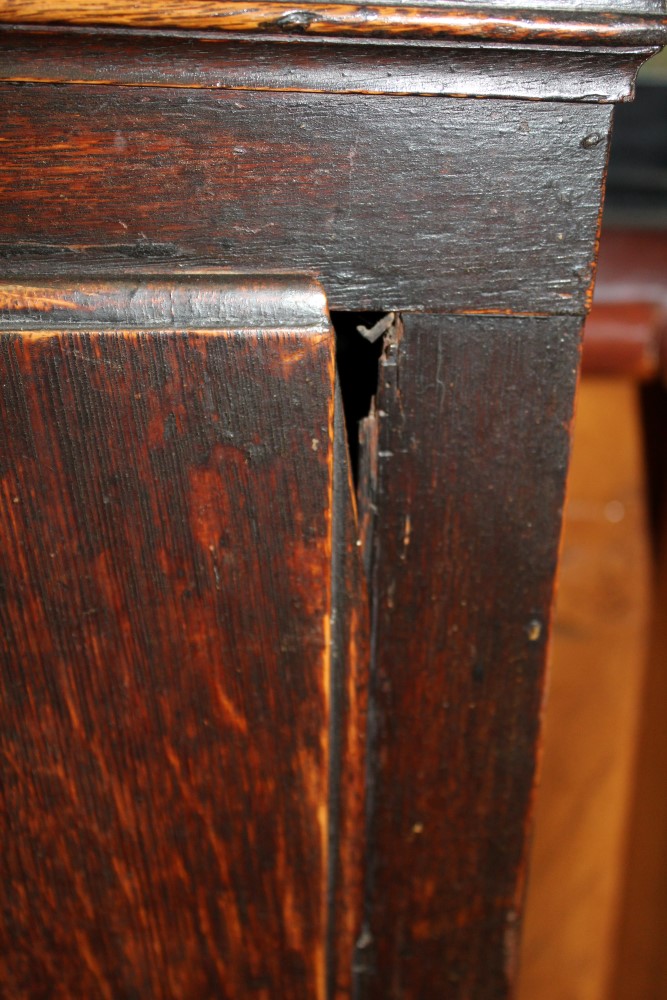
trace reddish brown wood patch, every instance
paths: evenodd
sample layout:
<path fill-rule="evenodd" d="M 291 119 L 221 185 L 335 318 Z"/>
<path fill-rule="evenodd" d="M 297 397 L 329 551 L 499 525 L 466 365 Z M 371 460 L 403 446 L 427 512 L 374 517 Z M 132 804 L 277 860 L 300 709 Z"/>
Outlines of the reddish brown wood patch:
<path fill-rule="evenodd" d="M 329 653 L 333 375 L 330 338 L 324 334 L 63 332 L 47 335 L 7 334 L 0 341 L 2 587 L 0 665 L 4 693 L 0 718 L 4 778 L 0 981 L 4 996 L 20 997 L 49 988 L 51 996 L 316 997 L 324 996 L 329 776 Z"/>

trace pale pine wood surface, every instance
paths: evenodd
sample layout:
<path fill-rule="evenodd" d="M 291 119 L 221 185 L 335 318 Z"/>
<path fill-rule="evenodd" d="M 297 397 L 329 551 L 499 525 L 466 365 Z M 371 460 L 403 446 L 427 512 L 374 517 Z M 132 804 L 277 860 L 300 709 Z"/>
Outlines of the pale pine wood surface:
<path fill-rule="evenodd" d="M 650 569 L 646 526 L 638 388 L 629 381 L 590 378 L 582 382 L 578 404 L 553 647 L 551 679 L 545 718 L 545 740 L 529 884 L 518 1000 L 608 1000 L 613 969 L 615 930 L 621 899 L 624 854 L 631 797 L 648 628 Z"/>

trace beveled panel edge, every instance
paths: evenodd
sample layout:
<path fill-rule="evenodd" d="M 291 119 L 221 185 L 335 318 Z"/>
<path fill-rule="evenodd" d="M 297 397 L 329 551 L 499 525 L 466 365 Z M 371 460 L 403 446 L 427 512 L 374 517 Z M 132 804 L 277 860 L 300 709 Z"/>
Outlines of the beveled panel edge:
<path fill-rule="evenodd" d="M 449 96 L 616 102 L 632 99 L 637 69 L 657 48 L 584 47 L 462 42 L 413 42 L 268 36 L 258 37 L 229 33 L 147 32 L 136 30 L 0 26 L 0 82 L 58 83 L 147 87 L 180 87 L 190 89 L 267 90 L 312 93 L 386 94 L 400 96 Z"/>
<path fill-rule="evenodd" d="M 297 330 L 303 333 L 326 334 L 331 328 L 325 293 L 316 280 L 302 275 L 283 275 L 224 273 L 203 270 L 167 276 L 139 274 L 114 278 L 79 275 L 63 278 L 37 278 L 29 280 L 5 280 L 0 283 L 0 331 L 111 328 L 153 330 Z"/>
<path fill-rule="evenodd" d="M 305 2 L 291 4 L 281 0 L 257 0 L 251 3 L 227 0 L 126 0 L 11 0 L 0 0 L 0 23 L 55 24 L 236 31 L 257 33 L 276 32 L 311 35 L 340 36 L 467 39 L 529 43 L 640 46 L 660 45 L 667 41 L 667 14 L 583 11 L 569 7 L 552 10 L 530 8 L 448 7 L 443 6 Z"/>

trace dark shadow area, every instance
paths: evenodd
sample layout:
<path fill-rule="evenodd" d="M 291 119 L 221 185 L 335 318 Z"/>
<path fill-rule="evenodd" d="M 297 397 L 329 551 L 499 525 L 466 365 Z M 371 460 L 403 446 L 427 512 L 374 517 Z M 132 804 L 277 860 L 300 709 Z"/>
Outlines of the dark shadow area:
<path fill-rule="evenodd" d="M 332 312 L 332 319 L 336 334 L 336 352 L 338 373 L 343 403 L 351 464 L 356 489 L 358 481 L 359 454 L 358 426 L 360 421 L 369 414 L 372 400 L 377 390 L 379 360 L 382 352 L 383 336 L 371 344 L 357 329 L 359 325 L 371 328 L 384 314 L 375 312 Z"/>
<path fill-rule="evenodd" d="M 667 228 L 667 103 L 667 87 L 664 83 L 638 83 L 635 102 L 618 105 L 615 110 L 604 214 L 604 226 L 643 228 Z"/>

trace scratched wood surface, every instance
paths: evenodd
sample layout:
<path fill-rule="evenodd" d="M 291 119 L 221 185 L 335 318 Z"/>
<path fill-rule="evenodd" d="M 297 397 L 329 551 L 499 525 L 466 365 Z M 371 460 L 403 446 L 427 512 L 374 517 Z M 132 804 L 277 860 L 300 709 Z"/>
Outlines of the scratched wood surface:
<path fill-rule="evenodd" d="M 0 877 L 11 887 L 0 926 L 0 985 L 9 996 L 245 997 L 356 1000 L 506 1000 L 512 983 L 545 651 L 581 316 L 589 304 L 611 109 L 600 102 L 629 94 L 634 67 L 664 35 L 664 14 L 654 0 L 619 0 L 611 17 L 600 0 L 508 11 L 500 5 L 391 5 L 63 0 L 0 0 L 2 35 L 0 102 L 0 264 L 6 278 L 47 282 L 50 298 L 18 307 L 5 285 L 0 517 L 8 540 L 0 665 L 11 694 L 0 714 L 9 779 Z M 317 272 L 335 308 L 572 314 L 570 318 L 406 317 L 402 336 L 389 341 L 376 415 L 365 426 L 362 482 L 374 485 L 362 499 L 374 631 L 371 658 L 354 517 L 324 309 L 299 285 L 297 308 L 252 282 L 237 297 L 232 276 L 216 313 L 206 285 L 189 298 L 173 275 L 194 267 Z M 65 278 L 83 265 L 99 275 L 143 271 L 147 278 L 81 297 Z M 373 665 L 368 782 L 364 789 L 365 672 Z M 156 291 L 156 270 L 175 284 L 163 298 Z M 47 327 L 48 336 L 28 337 L 29 317 Z"/>
<path fill-rule="evenodd" d="M 453 1000 L 499 1000 L 510 995 L 515 969 L 525 873 L 525 863 L 553 585 L 556 566 L 579 346 L 579 321 L 571 318 L 461 317 L 406 316 L 387 344 L 380 370 L 377 409 L 377 442 L 374 505 L 378 512 L 372 532 L 373 656 L 370 706 L 369 848 L 366 917 L 369 930 L 358 956 L 364 996 L 376 1000 L 426 1000 L 437 995 Z"/>
<path fill-rule="evenodd" d="M 331 675 L 331 782 L 329 827 L 333 835 L 330 856 L 331 909 L 327 943 L 328 965 L 327 997 L 333 1000 L 351 1000 L 354 995 L 353 956 L 356 944 L 361 934 L 366 851 L 365 830 L 366 791 L 366 755 L 368 688 L 370 656 L 370 619 L 367 587 L 361 557 L 356 509 L 341 396 L 337 394 L 334 415 L 333 473 L 332 576 Z"/>
<path fill-rule="evenodd" d="M 295 282 L 278 300 L 259 283 L 244 282 L 250 319 L 256 301 L 273 299 L 272 328 L 227 330 L 82 328 L 79 307 L 62 323 L 63 296 L 49 325 L 52 296 L 27 289 L 23 301 L 23 329 L 0 334 L 0 527 L 2 538 L 0 625 L 0 745 L 2 753 L 0 993 L 9 1000 L 28 997 L 318 998 L 326 996 L 327 967 L 336 969 L 339 997 L 347 996 L 345 956 L 326 956 L 327 948 L 359 935 L 352 907 L 330 937 L 331 891 L 347 890 L 357 876 L 359 850 L 330 827 L 333 775 L 337 817 L 358 838 L 357 805 L 362 754 L 356 723 L 363 708 L 363 616 L 350 592 L 332 606 L 333 344 L 320 290 Z M 157 290 L 152 308 L 141 284 L 136 298 L 146 319 L 159 317 L 169 298 L 194 327 L 211 308 L 195 288 Z M 336 510 L 339 566 L 356 555 L 349 497 L 342 478 Z M 336 719 L 331 714 L 332 669 L 343 671 L 350 648 L 358 651 L 352 674 L 335 677 Z M 336 778 L 332 745 L 347 771 Z M 44 320 L 35 332 L 27 332 L 33 312 Z M 332 657 L 332 618 L 340 639 Z M 222 327 L 226 302 L 221 294 L 217 312 Z"/>
<path fill-rule="evenodd" d="M 0 27 L 0 81 L 104 84 L 205 89 L 260 90 L 308 92 L 511 97 L 546 100 L 623 101 L 631 96 L 637 68 L 655 49 L 542 47 L 537 58 L 535 49 L 517 44 L 493 48 L 470 42 L 406 45 L 376 41 L 371 44 L 349 40 L 341 46 L 323 40 L 277 36 L 249 38 L 223 34 L 190 35 L 156 32 L 149 38 L 144 34 L 89 29 Z"/>
<path fill-rule="evenodd" d="M 252 92 L 0 84 L 0 261 L 5 275 L 71 271 L 72 266 L 162 269 L 168 273 L 196 265 L 318 273 L 332 308 L 555 311 L 581 313 L 589 301 L 611 106 L 583 103 Z"/>
<path fill-rule="evenodd" d="M 617 0 L 614 11 L 593 0 L 589 10 L 581 3 L 552 4 L 546 13 L 539 4 L 528 3 L 516 8 L 481 4 L 460 6 L 432 3 L 360 4 L 356 2 L 323 3 L 310 0 L 296 4 L 266 0 L 249 3 L 224 0 L 131 0 L 35 0 L 0 0 L 0 22 L 112 26 L 253 32 L 280 31 L 287 33 L 338 36 L 425 38 L 442 37 L 487 40 L 495 42 L 512 41 L 564 44 L 605 44 L 630 45 L 659 44 L 664 41 L 667 25 L 664 8 L 655 0 Z"/>

